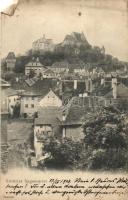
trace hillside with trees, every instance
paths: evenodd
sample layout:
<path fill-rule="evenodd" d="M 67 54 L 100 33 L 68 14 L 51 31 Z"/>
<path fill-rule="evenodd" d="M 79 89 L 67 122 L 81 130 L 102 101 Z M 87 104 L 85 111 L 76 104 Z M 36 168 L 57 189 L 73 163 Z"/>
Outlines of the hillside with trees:
<path fill-rule="evenodd" d="M 16 63 L 15 70 L 13 70 L 17 73 L 24 73 L 25 66 L 32 58 L 33 57 L 39 57 L 41 63 L 47 66 L 50 66 L 55 62 L 61 61 L 65 60 L 72 64 L 73 63 L 77 63 L 77 61 L 82 61 L 86 64 L 85 65 L 91 68 L 96 67 L 100 67 L 107 72 L 112 71 L 118 69 L 123 69 L 125 65 L 126 66 L 128 67 L 128 63 L 120 61 L 116 58 L 111 55 L 105 53 L 105 49 L 103 45 L 103 47 L 93 46 L 88 42 L 84 34 L 82 33 L 80 33 L 74 32 L 70 34 L 65 36 L 64 40 L 60 43 L 55 45 L 54 51 L 46 51 L 42 53 L 38 51 L 32 51 L 32 49 L 28 50 L 26 54 L 21 56 L 20 55 L 16 57 Z M 3 63 L 2 61 L 2 69 L 6 69 L 6 66 L 5 59 Z"/>

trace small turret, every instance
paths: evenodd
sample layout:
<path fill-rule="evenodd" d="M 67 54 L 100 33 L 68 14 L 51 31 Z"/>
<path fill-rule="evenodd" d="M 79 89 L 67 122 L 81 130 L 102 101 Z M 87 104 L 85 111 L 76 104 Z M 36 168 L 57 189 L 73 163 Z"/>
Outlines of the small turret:
<path fill-rule="evenodd" d="M 16 58 L 14 52 L 9 52 L 6 58 L 7 68 L 8 71 L 13 71 L 15 67 L 16 62 Z"/>

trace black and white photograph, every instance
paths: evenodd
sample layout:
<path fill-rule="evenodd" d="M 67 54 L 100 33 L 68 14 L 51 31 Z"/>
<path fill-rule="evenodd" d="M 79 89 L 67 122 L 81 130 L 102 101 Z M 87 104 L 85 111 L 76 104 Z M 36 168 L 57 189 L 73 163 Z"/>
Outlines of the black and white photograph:
<path fill-rule="evenodd" d="M 8 199 L 30 199 L 34 200 L 44 199 L 77 200 L 75 199 L 96 200 L 126 200 L 128 197 L 128 181 L 127 177 L 128 167 L 128 0 L 69 0 L 11 0 L 7 6 L 1 3 L 1 70 L 0 81 L 1 89 L 0 93 L 1 99 L 1 138 L 0 151 L 1 171 L 3 183 L 1 200 Z M 34 182 L 34 177 L 39 180 Z M 33 176 L 33 182 L 29 181 Z"/>

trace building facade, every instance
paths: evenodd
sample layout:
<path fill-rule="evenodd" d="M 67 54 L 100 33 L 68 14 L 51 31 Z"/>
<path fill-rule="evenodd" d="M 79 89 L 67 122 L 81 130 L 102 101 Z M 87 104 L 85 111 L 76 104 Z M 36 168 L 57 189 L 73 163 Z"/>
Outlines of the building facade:
<path fill-rule="evenodd" d="M 68 72 L 69 70 L 69 63 L 67 61 L 63 61 L 61 62 L 57 62 L 53 63 L 53 66 L 52 64 L 51 68 L 55 74 L 58 74 L 64 72 Z"/>
<path fill-rule="evenodd" d="M 55 137 L 59 135 L 61 138 L 62 136 L 60 126 L 60 122 L 59 118 L 60 118 L 59 108 L 55 107 L 46 107 L 44 108 L 39 108 L 38 111 L 38 116 L 34 121 L 34 145 L 36 157 L 37 161 L 42 156 L 44 152 L 43 151 L 43 145 L 45 141 L 45 139 L 49 137 L 50 136 L 55 136 Z"/>
<path fill-rule="evenodd" d="M 8 113 L 11 115 L 9 116 L 13 116 L 14 112 L 14 109 L 16 105 L 19 105 L 20 107 L 20 96 L 17 91 L 11 88 L 6 89 L 5 92 L 7 97 L 7 101 Z"/>
<path fill-rule="evenodd" d="M 25 92 L 21 94 L 21 102 L 20 111 L 20 115 L 25 118 L 29 117 L 33 117 L 36 113 L 39 105 L 40 94 L 36 94 L 29 92 L 31 93 L 27 92 Z"/>
<path fill-rule="evenodd" d="M 56 78 L 56 76 L 54 72 L 52 72 L 54 71 L 50 69 L 46 69 L 43 74 L 43 78 L 52 79 L 52 78 Z"/>
<path fill-rule="evenodd" d="M 62 100 L 51 90 L 40 100 L 39 105 L 41 107 L 61 107 L 62 105 Z"/>
<path fill-rule="evenodd" d="M 43 37 L 33 42 L 32 46 L 32 50 L 33 52 L 36 51 L 40 51 L 38 52 L 43 53 L 49 51 L 53 51 L 54 49 L 54 44 L 52 40 L 53 39 L 47 39 L 44 34 Z"/>
<path fill-rule="evenodd" d="M 26 63 L 25 70 L 25 75 L 28 76 L 42 76 L 44 72 L 46 69 L 46 67 L 40 63 L 39 58 L 33 58 L 32 61 L 27 64 Z"/>

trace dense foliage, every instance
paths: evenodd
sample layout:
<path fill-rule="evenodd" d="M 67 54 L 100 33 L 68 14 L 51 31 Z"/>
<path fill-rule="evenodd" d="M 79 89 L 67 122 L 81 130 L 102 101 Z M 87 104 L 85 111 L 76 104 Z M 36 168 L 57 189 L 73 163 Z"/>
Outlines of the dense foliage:
<path fill-rule="evenodd" d="M 113 56 L 106 54 L 105 55 L 105 51 L 104 47 L 100 48 L 96 46 L 92 47 L 91 45 L 85 46 L 87 45 L 81 45 L 78 47 L 67 45 L 63 46 L 59 45 L 58 44 L 53 52 L 44 52 L 42 53 L 38 51 L 33 52 L 31 48 L 25 55 L 20 56 L 20 55 L 16 57 L 16 65 L 14 71 L 17 73 L 24 73 L 25 66 L 28 62 L 32 60 L 33 57 L 39 57 L 41 63 L 46 66 L 51 66 L 53 63 L 66 60 L 67 61 L 70 63 L 74 63 L 78 62 L 75 60 L 83 61 L 84 63 L 92 68 L 93 65 L 99 67 L 101 67 L 105 72 L 112 71 L 118 69 L 120 70 L 122 67 L 122 70 L 126 64 L 128 67 L 128 63 L 119 61 L 118 59 L 113 57 Z M 6 71 L 6 63 L 5 58 L 2 63 L 2 67 L 3 71 Z"/>
<path fill-rule="evenodd" d="M 83 141 L 76 142 L 70 139 L 66 138 L 61 141 L 54 138 L 48 138 L 45 142 L 44 151 L 48 152 L 51 155 L 45 162 L 46 167 L 72 169 L 104 169 L 108 170 L 119 169 L 128 169 L 128 128 L 125 119 L 126 116 L 122 116 L 121 114 L 116 112 L 112 110 L 103 110 L 98 113 L 93 119 L 86 120 L 83 126 L 85 137 Z"/>

